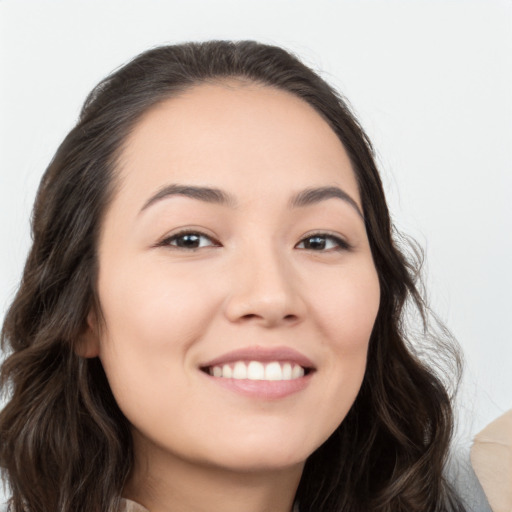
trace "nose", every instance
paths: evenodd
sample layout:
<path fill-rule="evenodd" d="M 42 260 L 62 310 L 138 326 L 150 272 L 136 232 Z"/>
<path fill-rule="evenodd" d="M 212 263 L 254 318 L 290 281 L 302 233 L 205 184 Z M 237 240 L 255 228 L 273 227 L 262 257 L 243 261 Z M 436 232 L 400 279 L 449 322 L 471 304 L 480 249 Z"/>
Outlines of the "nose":
<path fill-rule="evenodd" d="M 306 306 L 301 293 L 299 279 L 286 257 L 280 256 L 276 250 L 268 250 L 255 252 L 250 250 L 250 256 L 241 255 L 238 263 L 233 266 L 231 276 L 231 289 L 225 305 L 225 315 L 231 323 L 252 323 L 268 328 L 272 327 L 296 324 L 303 320 L 306 310 Z"/>

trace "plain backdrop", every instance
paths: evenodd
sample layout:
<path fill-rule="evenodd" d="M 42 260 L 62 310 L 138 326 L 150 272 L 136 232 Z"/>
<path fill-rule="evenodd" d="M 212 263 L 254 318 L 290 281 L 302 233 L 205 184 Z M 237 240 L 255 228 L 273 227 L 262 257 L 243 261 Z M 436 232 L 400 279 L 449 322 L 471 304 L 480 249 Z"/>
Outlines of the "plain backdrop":
<path fill-rule="evenodd" d="M 15 292 L 30 242 L 29 217 L 39 179 L 60 142 L 75 122 L 84 97 L 102 77 L 143 50 L 159 44 L 208 39 L 254 39 L 283 46 L 296 53 L 348 98 L 375 146 L 394 221 L 399 228 L 417 239 L 426 252 L 425 277 L 432 307 L 457 337 L 465 354 L 466 370 L 461 393 L 458 443 L 469 443 L 473 434 L 512 405 L 512 199 L 512 1 L 287 0 L 190 0 L 0 1 L 0 319 Z"/>

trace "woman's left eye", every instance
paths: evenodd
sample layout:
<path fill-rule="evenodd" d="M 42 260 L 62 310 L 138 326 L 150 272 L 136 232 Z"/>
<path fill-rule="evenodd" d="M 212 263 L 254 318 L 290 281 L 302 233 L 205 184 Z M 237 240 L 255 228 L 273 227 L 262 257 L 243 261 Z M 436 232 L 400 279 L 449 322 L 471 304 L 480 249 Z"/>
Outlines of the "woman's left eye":
<path fill-rule="evenodd" d="M 337 236 L 326 234 L 315 234 L 302 239 L 296 246 L 295 248 L 315 251 L 349 250 L 350 246 L 346 241 Z"/>
<path fill-rule="evenodd" d="M 162 241 L 161 245 L 175 247 L 181 249 L 187 249 L 192 250 L 205 247 L 214 246 L 218 246 L 218 244 L 208 236 L 202 233 L 196 232 L 183 232 L 171 236 Z"/>

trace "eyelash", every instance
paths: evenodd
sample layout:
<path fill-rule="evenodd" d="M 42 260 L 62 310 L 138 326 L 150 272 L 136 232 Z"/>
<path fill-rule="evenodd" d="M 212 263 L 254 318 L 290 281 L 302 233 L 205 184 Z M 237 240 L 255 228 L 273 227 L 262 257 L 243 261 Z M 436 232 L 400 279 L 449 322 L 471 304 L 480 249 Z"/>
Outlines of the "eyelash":
<path fill-rule="evenodd" d="M 171 247 L 179 250 L 188 251 L 195 251 L 201 248 L 208 247 L 218 247 L 222 245 L 210 236 L 200 231 L 194 230 L 183 230 L 168 237 L 161 241 L 157 246 Z M 310 234 L 302 239 L 294 247 L 303 250 L 309 250 L 313 252 L 349 251 L 353 248 L 349 243 L 340 237 L 329 233 L 321 232 Z M 196 239 L 208 239 L 211 243 L 205 246 L 189 247 L 181 246 L 171 243 L 188 236 L 196 237 Z M 325 250 L 325 246 L 319 250 L 298 246 L 309 240 L 310 241 L 316 238 L 318 243 L 322 244 L 322 240 L 325 245 L 327 241 L 333 242 L 334 246 Z"/>
<path fill-rule="evenodd" d="M 212 238 L 211 236 L 196 230 L 183 230 L 168 237 L 161 241 L 158 246 L 172 247 L 179 250 L 190 251 L 195 251 L 206 246 L 192 247 L 185 247 L 170 243 L 176 241 L 187 236 L 193 236 L 201 239 L 201 238 L 210 240 L 213 243 L 206 245 L 209 247 L 219 247 L 220 243 Z"/>
<path fill-rule="evenodd" d="M 345 251 L 352 250 L 352 246 L 345 240 L 338 236 L 328 233 L 322 232 L 310 234 L 302 239 L 295 247 L 297 248 L 299 245 L 304 243 L 305 241 L 314 239 L 326 241 L 332 241 L 335 246 L 327 249 L 323 248 L 322 250 L 318 251 L 312 249 L 308 249 L 317 252 Z M 300 250 L 308 250 L 305 246 Z"/>

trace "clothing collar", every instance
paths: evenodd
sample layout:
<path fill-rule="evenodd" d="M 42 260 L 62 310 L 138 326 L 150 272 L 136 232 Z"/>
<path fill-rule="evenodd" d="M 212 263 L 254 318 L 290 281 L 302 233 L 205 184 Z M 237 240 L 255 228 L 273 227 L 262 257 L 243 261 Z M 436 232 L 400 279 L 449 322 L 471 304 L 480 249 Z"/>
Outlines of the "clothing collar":
<path fill-rule="evenodd" d="M 121 508 L 119 512 L 150 512 L 146 508 L 139 504 L 133 501 L 126 499 L 122 499 L 121 504 Z M 293 512 L 299 512 L 299 510 L 297 504 L 295 504 L 293 508 Z"/>

